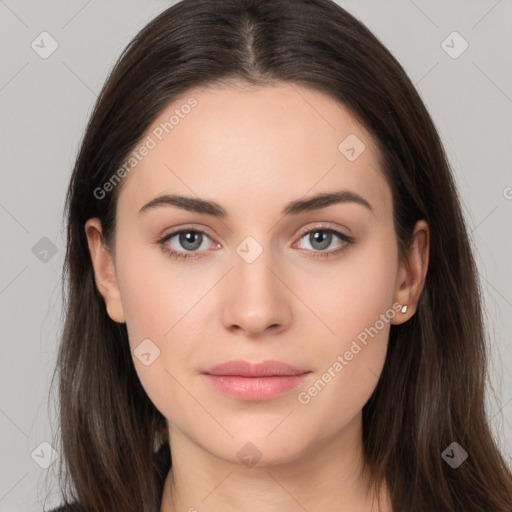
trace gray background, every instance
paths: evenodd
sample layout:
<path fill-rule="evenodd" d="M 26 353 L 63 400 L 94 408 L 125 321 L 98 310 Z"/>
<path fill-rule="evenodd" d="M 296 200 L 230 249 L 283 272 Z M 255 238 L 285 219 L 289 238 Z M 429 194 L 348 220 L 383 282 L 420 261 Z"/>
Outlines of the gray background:
<path fill-rule="evenodd" d="M 0 104 L 1 112 L 0 214 L 1 236 L 0 295 L 1 340 L 0 371 L 0 511 L 42 511 L 44 497 L 50 492 L 46 507 L 56 504 L 55 464 L 46 469 L 39 466 L 51 461 L 51 450 L 43 442 L 51 443 L 56 425 L 55 404 L 48 405 L 49 382 L 55 361 L 61 317 L 60 275 L 65 247 L 62 219 L 65 192 L 76 153 L 89 114 L 109 70 L 127 43 L 148 21 L 172 3 L 161 1 L 109 0 L 37 1 L 0 0 L 1 46 Z M 385 2 L 355 0 L 338 2 L 367 25 L 396 56 L 416 84 L 439 129 L 456 176 L 481 275 L 487 321 L 491 342 L 490 379 L 494 392 L 487 395 L 492 424 L 509 464 L 512 459 L 512 356 L 510 334 L 512 327 L 512 220 L 511 125 L 512 99 L 512 4 L 511 0 L 451 1 L 402 0 Z M 44 60 L 31 46 L 33 41 L 48 50 L 51 41 L 37 37 L 45 30 L 59 43 L 55 52 Z M 455 59 L 465 43 L 456 36 L 447 37 L 456 30 L 470 46 Z"/>

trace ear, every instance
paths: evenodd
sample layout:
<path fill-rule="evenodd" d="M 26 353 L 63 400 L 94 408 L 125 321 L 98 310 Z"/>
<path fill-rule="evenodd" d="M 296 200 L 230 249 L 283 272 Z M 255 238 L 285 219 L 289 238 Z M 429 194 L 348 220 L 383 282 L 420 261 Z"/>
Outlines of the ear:
<path fill-rule="evenodd" d="M 103 238 L 101 222 L 98 218 L 90 218 L 85 225 L 85 231 L 94 271 L 96 285 L 99 292 L 104 298 L 108 315 L 114 321 L 120 323 L 125 323 L 125 315 L 121 300 L 121 296 L 115 272 L 114 262 L 110 250 L 107 248 Z"/>
<path fill-rule="evenodd" d="M 413 316 L 416 310 L 420 295 L 424 285 L 428 267 L 430 246 L 430 232 L 428 224 L 422 219 L 416 223 L 413 234 L 413 239 L 407 254 L 405 261 L 401 262 L 397 276 L 395 291 L 395 301 L 402 306 L 407 305 L 407 309 L 406 313 L 398 312 L 391 321 L 392 324 L 400 324 L 406 321 Z"/>

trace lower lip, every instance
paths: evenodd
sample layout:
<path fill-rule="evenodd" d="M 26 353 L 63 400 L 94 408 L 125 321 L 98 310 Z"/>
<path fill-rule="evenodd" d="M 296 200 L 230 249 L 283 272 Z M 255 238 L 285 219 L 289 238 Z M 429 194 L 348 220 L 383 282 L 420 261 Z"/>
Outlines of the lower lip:
<path fill-rule="evenodd" d="M 216 375 L 204 374 L 207 381 L 218 390 L 227 395 L 240 400 L 255 401 L 269 400 L 278 396 L 292 389 L 299 387 L 305 378 L 310 372 L 304 374 L 289 376 L 248 377 L 228 375 Z"/>

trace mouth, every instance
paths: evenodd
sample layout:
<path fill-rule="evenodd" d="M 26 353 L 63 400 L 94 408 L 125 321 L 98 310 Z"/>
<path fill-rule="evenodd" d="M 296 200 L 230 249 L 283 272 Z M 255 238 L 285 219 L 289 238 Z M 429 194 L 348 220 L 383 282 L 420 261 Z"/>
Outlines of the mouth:
<path fill-rule="evenodd" d="M 300 387 L 307 375 L 312 374 L 311 370 L 300 369 L 278 361 L 265 361 L 261 363 L 252 363 L 241 360 L 236 360 L 216 365 L 203 372 L 206 381 L 217 390 L 226 395 L 239 400 L 254 401 L 270 400 L 292 389 Z"/>

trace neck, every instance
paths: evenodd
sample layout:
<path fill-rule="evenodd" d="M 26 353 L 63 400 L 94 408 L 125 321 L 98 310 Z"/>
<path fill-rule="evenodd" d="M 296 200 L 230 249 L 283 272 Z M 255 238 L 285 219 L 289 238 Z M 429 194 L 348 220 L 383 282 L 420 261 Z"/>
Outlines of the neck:
<path fill-rule="evenodd" d="M 302 451 L 298 458 L 278 464 L 249 467 L 221 459 L 204 450 L 173 426 L 169 426 L 170 447 L 172 455 L 172 468 L 167 477 L 163 491 L 161 512 L 187 511 L 188 512 L 238 510 L 249 512 L 263 510 L 267 512 L 301 512 L 308 510 L 367 512 L 392 512 L 384 490 L 381 494 L 381 507 L 379 508 L 377 498 L 371 490 L 368 480 L 363 476 L 362 426 L 360 414 L 344 430 L 333 437 L 322 440 L 314 446 Z"/>

